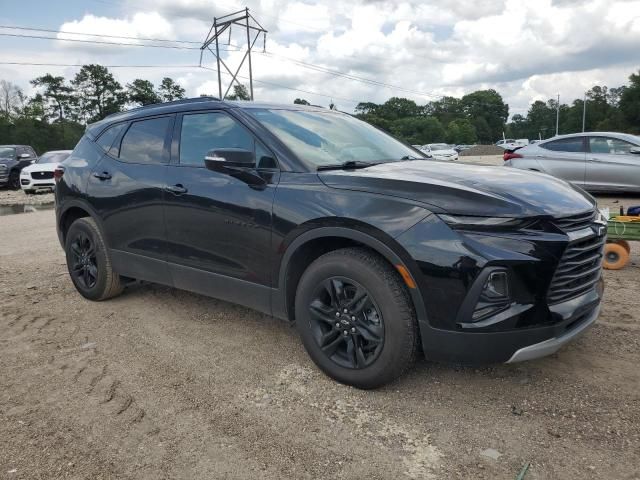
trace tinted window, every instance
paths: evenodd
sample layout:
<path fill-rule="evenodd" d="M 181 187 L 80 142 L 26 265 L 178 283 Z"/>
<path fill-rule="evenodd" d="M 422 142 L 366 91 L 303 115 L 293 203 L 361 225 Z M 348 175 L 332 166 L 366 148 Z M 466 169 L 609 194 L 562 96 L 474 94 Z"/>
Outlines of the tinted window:
<path fill-rule="evenodd" d="M 117 157 L 118 155 L 118 150 L 116 145 L 111 151 L 114 141 L 118 136 L 126 124 L 117 124 L 106 129 L 100 136 L 97 140 L 96 143 L 101 146 L 103 150 Z"/>
<path fill-rule="evenodd" d="M 132 123 L 130 127 L 122 139 L 120 151 L 120 159 L 127 162 L 134 163 L 157 164 L 166 162 L 164 146 L 166 134 L 170 121 L 170 117 L 158 118 L 140 121 Z"/>
<path fill-rule="evenodd" d="M 257 168 L 273 169 L 277 168 L 277 163 L 271 152 L 268 151 L 260 142 L 256 141 L 255 144 L 255 153 Z"/>
<path fill-rule="evenodd" d="M 628 142 L 618 139 L 606 137 L 590 137 L 589 139 L 590 149 L 591 153 L 618 154 L 624 155 L 630 153 L 630 149 L 635 146 Z"/>
<path fill-rule="evenodd" d="M 0 147 L 0 159 L 11 159 L 15 158 L 16 152 L 15 148 L 11 147 Z"/>
<path fill-rule="evenodd" d="M 210 150 L 225 148 L 239 148 L 254 151 L 253 136 L 243 127 L 231 117 L 223 113 L 214 112 L 208 113 L 184 115 L 182 122 L 180 142 L 180 164 L 204 166 L 204 158 Z"/>
<path fill-rule="evenodd" d="M 573 152 L 577 153 L 584 152 L 583 137 L 576 137 L 574 138 L 567 138 L 553 141 L 542 144 L 540 146 L 548 150 L 566 152 Z"/>

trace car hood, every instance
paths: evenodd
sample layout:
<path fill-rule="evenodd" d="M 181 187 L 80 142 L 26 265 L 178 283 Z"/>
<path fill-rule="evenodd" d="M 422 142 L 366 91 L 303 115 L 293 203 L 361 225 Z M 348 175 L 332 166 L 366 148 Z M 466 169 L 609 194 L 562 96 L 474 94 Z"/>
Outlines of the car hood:
<path fill-rule="evenodd" d="M 436 155 L 452 155 L 457 153 L 455 150 L 451 149 L 449 150 L 431 150 L 430 153 Z"/>
<path fill-rule="evenodd" d="M 511 168 L 444 163 L 425 160 L 391 162 L 355 170 L 334 170 L 318 172 L 320 178 L 328 187 L 356 190 L 399 197 L 427 204 L 433 212 L 463 215 L 517 217 L 548 215 L 559 217 L 580 213 L 595 207 L 595 200 L 584 191 L 556 178 L 535 172 L 515 170 Z"/>
<path fill-rule="evenodd" d="M 38 164 L 36 163 L 23 168 L 22 171 L 27 173 L 36 172 L 53 172 L 60 163 L 48 163 Z"/>

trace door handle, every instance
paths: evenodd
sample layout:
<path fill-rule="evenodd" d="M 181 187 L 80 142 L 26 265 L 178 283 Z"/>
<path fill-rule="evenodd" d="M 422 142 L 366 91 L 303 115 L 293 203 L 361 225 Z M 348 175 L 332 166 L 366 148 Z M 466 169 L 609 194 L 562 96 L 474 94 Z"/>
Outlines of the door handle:
<path fill-rule="evenodd" d="M 188 192 L 188 189 L 186 188 L 181 184 L 178 184 L 174 185 L 166 186 L 165 189 L 170 192 L 177 195 L 183 194 Z"/>
<path fill-rule="evenodd" d="M 112 175 L 109 173 L 105 171 L 103 172 L 94 172 L 93 175 L 94 177 L 99 179 L 102 180 L 108 180 L 112 178 Z"/>
<path fill-rule="evenodd" d="M 591 163 L 600 163 L 600 160 L 596 158 L 588 158 L 587 161 Z"/>

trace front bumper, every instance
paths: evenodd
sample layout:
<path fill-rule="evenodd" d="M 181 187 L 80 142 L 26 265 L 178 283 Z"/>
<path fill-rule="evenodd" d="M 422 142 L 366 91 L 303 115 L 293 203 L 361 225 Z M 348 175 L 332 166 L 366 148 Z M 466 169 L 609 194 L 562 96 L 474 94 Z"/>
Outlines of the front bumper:
<path fill-rule="evenodd" d="M 396 239 L 407 251 L 413 260 L 408 264 L 415 277 L 424 306 L 424 316 L 418 314 L 423 351 L 428 359 L 463 364 L 481 364 L 513 362 L 535 358 L 553 353 L 584 331 L 595 322 L 599 312 L 603 289 L 603 283 L 599 264 L 567 277 L 566 271 L 574 268 L 576 252 L 586 249 L 594 263 L 601 254 L 604 238 L 595 226 L 588 236 L 565 233 L 552 225 L 539 229 L 497 233 L 453 230 L 433 214 Z M 486 316 L 473 317 L 480 304 L 480 295 L 488 272 L 499 270 L 508 272 L 510 284 L 509 300 L 504 307 Z"/>
<path fill-rule="evenodd" d="M 20 175 L 20 184 L 22 189 L 24 190 L 47 189 L 51 189 L 55 188 L 55 181 L 53 178 L 49 179 L 34 179 L 29 176 Z"/>

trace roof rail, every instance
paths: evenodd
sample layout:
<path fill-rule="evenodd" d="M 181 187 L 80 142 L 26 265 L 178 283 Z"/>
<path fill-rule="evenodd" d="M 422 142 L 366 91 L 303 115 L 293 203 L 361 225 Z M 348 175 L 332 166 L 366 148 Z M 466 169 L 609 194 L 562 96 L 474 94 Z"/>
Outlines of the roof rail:
<path fill-rule="evenodd" d="M 166 102 L 157 103 L 145 105 L 120 112 L 116 112 L 103 118 L 106 119 L 125 113 L 135 112 L 149 108 L 152 108 L 164 106 L 185 104 L 201 102 L 212 101 L 219 101 L 219 98 L 211 96 L 199 96 L 201 97 L 188 98 L 182 99 Z"/>

